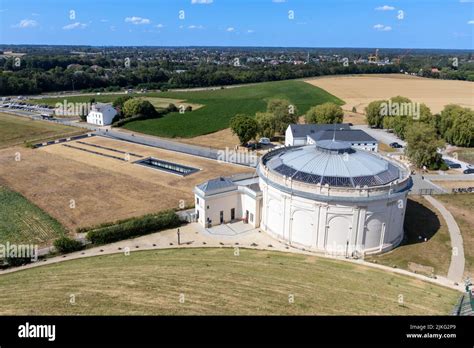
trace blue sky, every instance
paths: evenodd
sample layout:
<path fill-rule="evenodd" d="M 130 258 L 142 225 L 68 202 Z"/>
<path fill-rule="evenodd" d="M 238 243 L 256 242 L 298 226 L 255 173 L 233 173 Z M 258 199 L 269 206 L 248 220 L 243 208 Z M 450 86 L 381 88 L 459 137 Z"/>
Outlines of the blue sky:
<path fill-rule="evenodd" d="M 297 47 L 379 47 L 473 49 L 474 15 L 474 0 L 285 0 L 0 0 L 0 44 L 44 44 L 180 46 L 184 45 L 207 46 L 274 46 Z M 179 19 L 180 11 L 184 11 L 184 19 Z"/>

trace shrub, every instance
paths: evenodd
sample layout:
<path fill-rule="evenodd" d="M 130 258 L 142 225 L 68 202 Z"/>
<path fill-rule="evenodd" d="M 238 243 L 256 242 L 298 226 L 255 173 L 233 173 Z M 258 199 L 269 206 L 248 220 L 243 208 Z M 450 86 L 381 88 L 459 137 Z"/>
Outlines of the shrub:
<path fill-rule="evenodd" d="M 131 219 L 125 222 L 110 226 L 101 228 L 88 232 L 87 237 L 88 240 L 95 244 L 103 244 L 110 243 L 147 234 L 165 229 L 179 226 L 181 222 L 177 214 L 173 211 L 165 211 L 157 214 L 148 215 L 138 218 Z"/>
<path fill-rule="evenodd" d="M 71 238 L 67 237 L 62 237 L 60 238 L 55 240 L 53 244 L 57 251 L 62 254 L 67 253 L 68 253 L 80 250 L 83 248 L 83 244 L 80 242 Z"/>
<path fill-rule="evenodd" d="M 16 267 L 24 265 L 31 263 L 31 258 L 25 257 L 8 257 L 4 259 L 4 262 L 10 267 Z"/>

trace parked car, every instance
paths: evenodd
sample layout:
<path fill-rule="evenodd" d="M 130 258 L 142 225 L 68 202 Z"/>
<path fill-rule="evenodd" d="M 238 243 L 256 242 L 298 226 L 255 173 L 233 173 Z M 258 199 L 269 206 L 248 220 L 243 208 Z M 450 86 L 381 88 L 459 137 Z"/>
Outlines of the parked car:
<path fill-rule="evenodd" d="M 261 144 L 257 143 L 248 143 L 244 146 L 249 149 L 254 150 L 261 148 Z"/>
<path fill-rule="evenodd" d="M 461 164 L 448 160 L 444 159 L 445 164 L 450 168 L 453 169 L 458 169 L 462 168 L 461 165 Z"/>
<path fill-rule="evenodd" d="M 270 139 L 265 137 L 261 137 L 263 138 L 260 138 L 259 143 L 263 145 L 270 145 L 271 143 Z"/>
<path fill-rule="evenodd" d="M 403 148 L 403 146 L 397 142 L 392 142 L 394 143 L 390 143 L 389 146 L 393 148 Z"/>
<path fill-rule="evenodd" d="M 464 170 L 463 173 L 466 174 L 474 174 L 474 168 L 468 168 Z"/>

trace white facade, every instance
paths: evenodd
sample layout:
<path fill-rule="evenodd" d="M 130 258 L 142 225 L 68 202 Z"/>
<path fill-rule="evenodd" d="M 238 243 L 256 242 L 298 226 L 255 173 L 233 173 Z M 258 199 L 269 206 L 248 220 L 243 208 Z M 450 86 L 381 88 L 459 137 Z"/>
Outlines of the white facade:
<path fill-rule="evenodd" d="M 117 112 L 113 106 L 109 104 L 100 104 L 96 103 L 98 104 L 93 104 L 91 109 L 87 116 L 87 123 L 95 124 L 101 126 L 110 125 L 113 119 L 117 114 Z"/>
<path fill-rule="evenodd" d="M 240 184 L 238 180 L 234 182 L 226 178 L 217 178 L 209 181 L 202 185 L 197 185 L 194 191 L 195 195 L 195 215 L 199 223 L 204 227 L 208 227 L 241 220 L 255 228 L 260 226 L 261 214 L 261 202 L 262 196 L 259 189 L 255 190 L 255 185 L 251 184 L 258 182 L 257 178 L 253 179 L 251 183 Z"/>
<path fill-rule="evenodd" d="M 196 212 L 199 216 L 199 223 L 206 227 L 246 218 L 251 225 L 260 228 L 274 237 L 292 246 L 320 252 L 355 257 L 388 251 L 400 244 L 404 235 L 403 226 L 408 192 L 411 187 L 411 180 L 408 168 L 402 164 L 376 154 L 355 149 L 341 142 L 326 141 L 323 148 L 321 143 L 301 147 L 279 148 L 268 153 L 262 157 L 257 169 L 258 184 L 244 185 L 222 178 L 212 180 L 195 188 Z"/>

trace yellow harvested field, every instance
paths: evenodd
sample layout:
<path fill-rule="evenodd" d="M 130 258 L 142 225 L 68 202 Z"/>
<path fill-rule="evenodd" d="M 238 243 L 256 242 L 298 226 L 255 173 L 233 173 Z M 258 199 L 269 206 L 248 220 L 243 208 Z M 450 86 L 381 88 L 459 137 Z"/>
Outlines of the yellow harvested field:
<path fill-rule="evenodd" d="M 184 143 L 197 145 L 204 146 L 208 146 L 212 148 L 223 149 L 227 148 L 233 149 L 236 145 L 240 145 L 239 138 L 233 134 L 229 127 L 228 128 L 212 133 L 191 138 L 179 138 L 174 140 Z"/>
<path fill-rule="evenodd" d="M 199 168 L 199 172 L 184 177 L 130 163 L 140 158 L 130 155 L 130 162 L 106 157 L 57 144 L 33 150 L 19 147 L 0 150 L 0 182 L 17 191 L 62 223 L 66 228 L 73 230 L 79 227 L 85 227 L 179 207 L 184 201 L 187 206 L 193 205 L 194 196 L 192 191 L 195 185 L 217 176 L 227 176 L 238 173 L 251 172 L 248 168 L 164 150 L 100 137 L 90 137 L 81 141 L 126 152 L 131 152 L 145 157 L 152 156 L 156 158 L 194 167 Z M 74 141 L 66 144 L 109 155 L 120 157 L 125 155 L 105 149 L 90 146 Z M 22 161 L 15 161 L 15 152 L 20 152 Z"/>
<path fill-rule="evenodd" d="M 345 101 L 347 103 L 342 107 L 346 110 L 351 110 L 355 106 L 358 112 L 364 112 L 364 108 L 372 101 L 382 99 L 386 99 L 400 95 L 411 99 L 416 102 L 424 103 L 429 107 L 433 113 L 438 113 L 448 104 L 456 104 L 474 109 L 474 83 L 466 81 L 443 80 L 431 79 L 399 74 L 389 74 L 385 75 L 365 75 L 343 76 L 324 77 L 306 80 L 306 82 L 321 88 Z"/>

